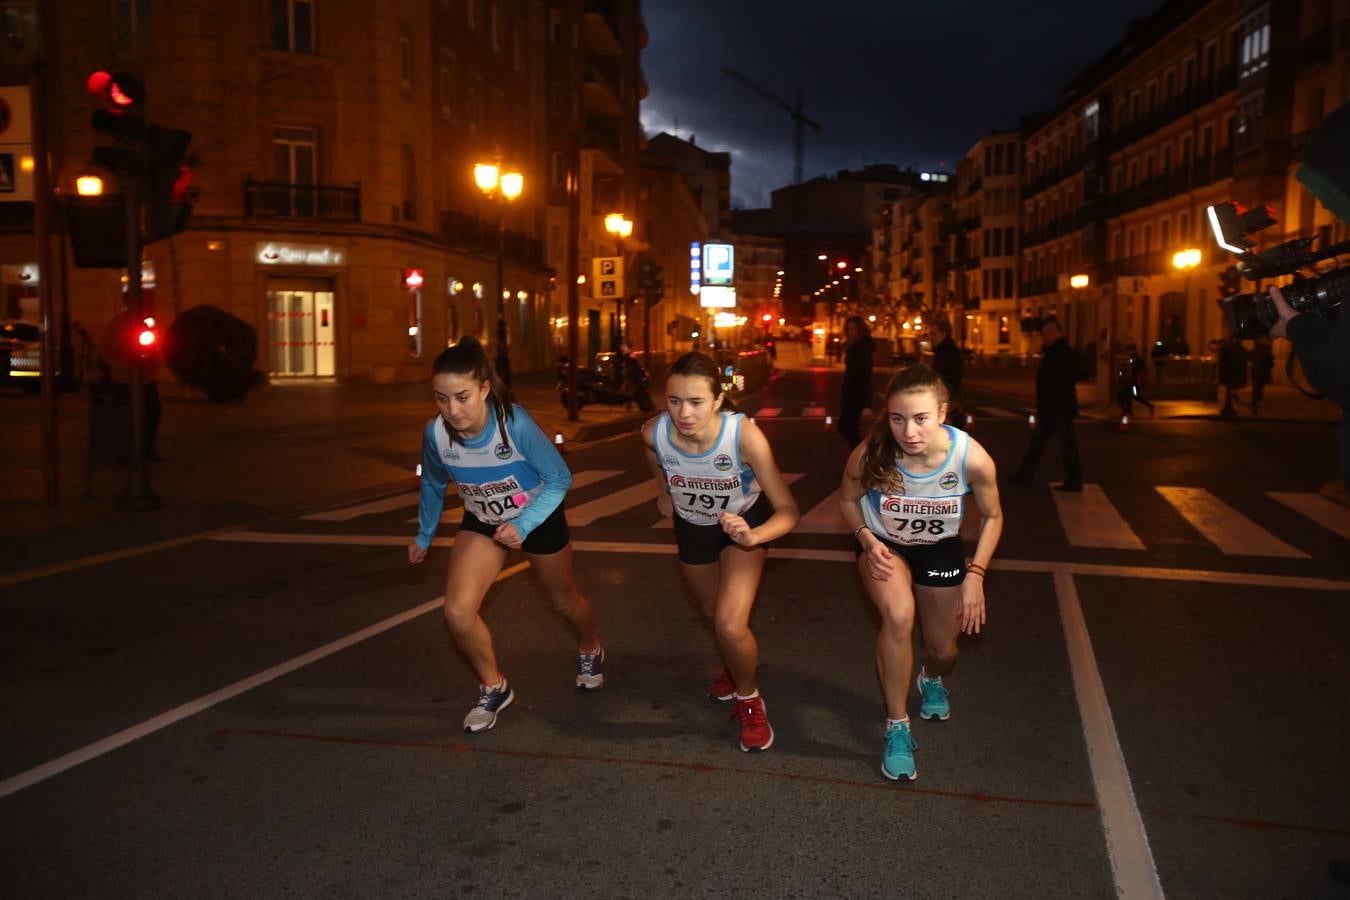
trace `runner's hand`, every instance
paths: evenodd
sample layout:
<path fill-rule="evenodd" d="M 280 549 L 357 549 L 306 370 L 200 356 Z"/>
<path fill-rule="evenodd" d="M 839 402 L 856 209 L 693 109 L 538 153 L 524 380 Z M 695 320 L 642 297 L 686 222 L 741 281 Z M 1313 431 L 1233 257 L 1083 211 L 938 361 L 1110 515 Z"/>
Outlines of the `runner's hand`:
<path fill-rule="evenodd" d="M 515 525 L 508 522 L 498 526 L 493 536 L 494 541 L 510 549 L 515 549 L 521 547 L 522 541 L 519 531 Z"/>
<path fill-rule="evenodd" d="M 409 544 L 408 549 L 408 558 L 410 565 L 416 565 L 424 561 L 427 555 L 427 549 L 423 548 L 415 542 Z"/>
<path fill-rule="evenodd" d="M 740 546 L 753 547 L 758 543 L 758 537 L 751 526 L 741 516 L 724 512 L 719 518 L 719 522 L 725 533 Z"/>
<path fill-rule="evenodd" d="M 869 544 L 863 555 L 863 565 L 866 572 L 873 580 L 881 582 L 887 581 L 894 573 L 895 569 L 891 552 L 883 543 L 873 536 L 868 540 L 864 541 L 865 546 Z"/>
<path fill-rule="evenodd" d="M 984 590 L 984 577 L 968 572 L 961 585 L 962 608 L 961 613 L 961 632 L 965 634 L 978 634 L 986 620 L 986 612 Z"/>

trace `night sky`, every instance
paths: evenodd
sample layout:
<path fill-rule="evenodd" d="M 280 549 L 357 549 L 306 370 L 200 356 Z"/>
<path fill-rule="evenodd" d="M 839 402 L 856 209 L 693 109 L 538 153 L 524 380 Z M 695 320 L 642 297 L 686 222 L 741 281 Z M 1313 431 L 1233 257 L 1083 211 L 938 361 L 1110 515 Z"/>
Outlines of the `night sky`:
<path fill-rule="evenodd" d="M 825 126 L 820 135 L 807 130 L 804 179 L 878 161 L 922 170 L 954 165 L 983 133 L 1016 126 L 1021 116 L 1053 108 L 1064 85 L 1123 36 L 1130 19 L 1147 17 L 1162 5 L 1158 0 L 1118 0 L 1098 6 L 1075 0 L 947 0 L 920 2 L 898 0 L 643 0 L 643 13 L 651 39 L 641 58 L 651 91 L 642 104 L 642 122 L 649 135 L 663 130 L 694 137 L 701 148 L 732 151 L 733 207 L 768 206 L 770 190 L 791 182 L 793 128 L 790 116 L 719 71 L 724 64 L 737 69 L 789 102 L 803 90 L 806 114 Z"/>

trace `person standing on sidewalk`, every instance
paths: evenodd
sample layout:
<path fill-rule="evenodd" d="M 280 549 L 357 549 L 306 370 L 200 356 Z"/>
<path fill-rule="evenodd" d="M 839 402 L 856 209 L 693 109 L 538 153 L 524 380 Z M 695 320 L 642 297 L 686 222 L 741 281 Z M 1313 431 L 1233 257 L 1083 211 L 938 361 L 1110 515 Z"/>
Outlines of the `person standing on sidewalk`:
<path fill-rule="evenodd" d="M 858 566 L 865 590 L 879 610 L 882 622 L 875 651 L 887 709 L 886 738 L 880 771 L 890 781 L 917 778 L 907 706 L 909 682 L 913 669 L 912 633 L 916 611 L 922 628 L 923 661 L 917 680 L 923 719 L 947 720 L 951 712 L 943 678 L 955 667 L 958 635 L 978 633 L 985 622 L 984 575 L 1001 534 L 1002 518 L 994 462 L 984 448 L 966 433 L 943 423 L 948 411 L 946 385 L 932 368 L 920 364 L 898 371 L 887 387 L 884 414 L 872 425 L 867 442 L 850 454 L 839 491 L 839 509 L 857 541 Z M 982 519 L 973 561 L 967 566 L 960 532 L 966 493 L 972 491 Z"/>
<path fill-rule="evenodd" d="M 433 365 L 431 384 L 439 414 L 428 423 L 423 433 L 419 531 L 408 549 L 409 564 L 423 563 L 441 519 L 448 482 L 453 479 L 464 502 L 463 518 L 450 555 L 444 610 L 454 644 L 479 677 L 479 698 L 463 722 L 466 733 L 488 731 L 516 696 L 498 666 L 490 633 L 480 614 L 481 604 L 512 549 L 522 549 L 539 576 L 549 603 L 566 623 L 577 648 L 576 688 L 589 691 L 603 686 L 605 653 L 597 636 L 592 606 L 576 588 L 569 532 L 562 502 L 573 478 L 557 450 L 523 408 L 513 403 L 509 389 L 500 380 L 476 338 L 466 337 L 440 353 Z"/>
<path fill-rule="evenodd" d="M 1263 399 L 1264 387 L 1271 382 L 1273 376 L 1274 358 L 1270 338 L 1264 335 L 1256 338 L 1250 354 L 1251 378 L 1251 411 L 1253 416 L 1258 415 L 1260 405 Z"/>
<path fill-rule="evenodd" d="M 949 411 L 946 422 L 956 428 L 964 430 L 966 426 L 965 409 L 962 400 L 962 384 L 964 368 L 964 360 L 962 352 L 952 336 L 952 327 L 950 322 L 942 318 L 933 325 L 939 339 L 934 348 L 933 367 L 945 382 L 949 393 Z"/>
<path fill-rule="evenodd" d="M 666 384 L 666 411 L 644 424 L 642 435 L 649 467 L 658 486 L 658 509 L 664 517 L 672 517 L 682 572 L 704 618 L 710 622 L 724 665 L 707 692 L 716 701 L 735 701 L 742 751 L 768 750 L 775 738 L 757 685 L 758 645 L 748 623 L 767 555 L 767 543 L 789 532 L 799 520 L 798 508 L 778 468 L 764 433 L 744 414 L 722 411 L 721 377 L 715 362 L 705 354 L 685 353 L 669 368 Z"/>
<path fill-rule="evenodd" d="M 862 441 L 860 423 L 862 412 L 871 404 L 874 346 L 869 327 L 861 316 L 852 316 L 845 321 L 844 370 L 838 431 L 853 448 Z"/>
<path fill-rule="evenodd" d="M 1247 354 L 1245 349 L 1235 337 L 1230 336 L 1221 345 L 1218 352 L 1219 380 L 1225 391 L 1225 400 L 1219 414 L 1228 418 L 1237 414 L 1235 403 L 1240 402 L 1238 391 L 1247 384 Z"/>
<path fill-rule="evenodd" d="M 1061 491 L 1081 492 L 1084 487 L 1074 421 L 1079 411 L 1076 393 L 1078 371 L 1073 352 L 1064 338 L 1059 323 L 1051 317 L 1042 324 L 1043 358 L 1036 377 L 1036 425 L 1018 469 L 1008 480 L 1026 486 L 1031 485 L 1046 445 L 1053 435 L 1058 435 L 1066 479 L 1054 488 Z"/>

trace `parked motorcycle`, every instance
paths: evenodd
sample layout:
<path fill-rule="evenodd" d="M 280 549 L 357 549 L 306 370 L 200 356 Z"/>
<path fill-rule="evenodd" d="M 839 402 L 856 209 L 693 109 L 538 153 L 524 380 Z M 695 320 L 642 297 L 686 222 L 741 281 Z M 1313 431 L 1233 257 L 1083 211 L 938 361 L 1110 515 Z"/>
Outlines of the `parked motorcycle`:
<path fill-rule="evenodd" d="M 615 384 L 615 380 L 587 367 L 577 370 L 577 411 L 587 405 L 595 404 L 630 407 L 635 404 L 642 412 L 650 412 L 655 408 L 649 392 L 650 379 L 646 369 L 632 355 L 624 356 L 621 364 L 623 376 L 621 383 Z M 565 356 L 556 369 L 557 381 L 555 387 L 559 394 L 561 404 L 571 412 L 569 389 L 570 364 Z M 608 368 L 603 363 L 600 368 Z"/>

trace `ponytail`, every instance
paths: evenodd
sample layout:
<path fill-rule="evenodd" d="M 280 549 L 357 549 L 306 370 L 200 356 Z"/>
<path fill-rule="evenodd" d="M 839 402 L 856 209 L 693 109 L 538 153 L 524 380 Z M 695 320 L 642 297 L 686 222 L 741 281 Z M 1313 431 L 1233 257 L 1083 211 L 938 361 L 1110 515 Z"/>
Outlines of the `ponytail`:
<path fill-rule="evenodd" d="M 477 383 L 489 382 L 489 402 L 501 433 L 505 436 L 506 422 L 513 417 L 513 398 L 509 389 L 497 374 L 480 342 L 474 336 L 464 336 L 454 345 L 443 350 L 433 363 L 432 376 L 448 374 L 469 376 Z M 452 443 L 464 444 L 464 439 L 448 422 L 442 419 L 443 424 Z"/>

